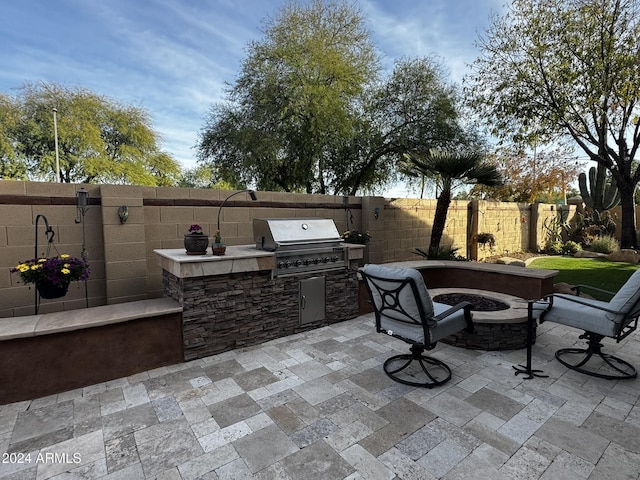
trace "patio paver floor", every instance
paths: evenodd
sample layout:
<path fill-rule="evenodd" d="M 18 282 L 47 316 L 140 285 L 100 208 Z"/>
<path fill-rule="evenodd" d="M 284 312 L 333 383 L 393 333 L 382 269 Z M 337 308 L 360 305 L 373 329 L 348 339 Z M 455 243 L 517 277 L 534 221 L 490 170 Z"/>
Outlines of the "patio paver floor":
<path fill-rule="evenodd" d="M 640 479 L 640 380 L 608 381 L 571 372 L 554 360 L 554 350 L 578 343 L 578 330 L 550 323 L 539 326 L 532 364 L 550 377 L 526 380 L 514 375 L 512 365 L 524 362 L 525 350 L 492 352 L 466 350 L 441 343 L 430 353 L 448 363 L 454 372 L 451 382 L 432 390 L 414 388 L 391 381 L 382 371 L 382 362 L 391 355 L 409 350 L 403 342 L 374 332 L 372 315 L 272 341 L 266 344 L 225 353 L 39 399 L 0 406 L 0 479 L 96 478 L 107 479 L 323 479 L 582 479 Z M 640 367 L 640 338 L 636 332 L 619 344 L 607 340 L 604 347 Z"/>

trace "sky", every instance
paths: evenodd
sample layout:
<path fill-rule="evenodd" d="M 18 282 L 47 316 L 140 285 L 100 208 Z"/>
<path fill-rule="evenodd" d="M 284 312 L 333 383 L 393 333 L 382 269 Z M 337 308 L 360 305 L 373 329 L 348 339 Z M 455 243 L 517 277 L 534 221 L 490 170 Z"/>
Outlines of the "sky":
<path fill-rule="evenodd" d="M 15 96 L 24 83 L 53 82 L 69 87 L 82 87 L 121 103 L 144 108 L 151 116 L 154 128 L 162 139 L 161 147 L 186 168 L 195 167 L 195 145 L 211 105 L 224 100 L 226 85 L 235 83 L 250 42 L 263 40 L 263 25 L 285 5 L 285 0 L 2 0 L 0 4 L 0 18 L 4 19 L 0 34 L 0 93 Z M 396 59 L 436 56 L 449 71 L 451 80 L 459 84 L 479 52 L 473 44 L 486 30 L 492 16 L 505 13 L 504 0 L 352 0 L 364 15 L 385 69 L 390 72 Z"/>

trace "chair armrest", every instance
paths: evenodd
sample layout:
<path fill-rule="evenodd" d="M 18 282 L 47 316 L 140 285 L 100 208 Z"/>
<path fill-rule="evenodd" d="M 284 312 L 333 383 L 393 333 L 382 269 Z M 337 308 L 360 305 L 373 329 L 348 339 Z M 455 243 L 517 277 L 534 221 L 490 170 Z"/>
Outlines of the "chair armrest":
<path fill-rule="evenodd" d="M 472 317 L 470 313 L 471 309 L 474 306 L 469 302 L 461 302 L 457 304 L 435 316 L 433 318 L 436 322 L 443 319 L 460 310 L 464 308 L 465 312 L 464 314 L 468 333 L 473 333 L 474 328 L 473 326 Z"/>
<path fill-rule="evenodd" d="M 581 297 L 569 295 L 556 294 L 552 294 L 543 298 L 545 299 L 549 298 L 552 300 L 550 302 L 552 307 L 553 297 L 563 295 L 559 298 L 575 303 L 584 305 L 594 309 L 618 315 L 623 313 L 618 310 L 615 310 L 595 305 L 583 300 Z"/>
<path fill-rule="evenodd" d="M 581 288 L 582 289 L 586 289 L 610 295 L 612 298 L 615 294 L 615 292 L 613 292 L 599 288 L 584 284 L 582 284 L 571 287 L 571 290 L 576 292 L 579 296 Z"/>

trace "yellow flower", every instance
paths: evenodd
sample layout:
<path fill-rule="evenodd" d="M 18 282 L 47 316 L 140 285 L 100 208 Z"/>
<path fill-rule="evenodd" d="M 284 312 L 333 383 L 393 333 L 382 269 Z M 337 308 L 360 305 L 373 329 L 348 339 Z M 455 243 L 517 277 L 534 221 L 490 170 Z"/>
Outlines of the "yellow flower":
<path fill-rule="evenodd" d="M 22 273 L 27 271 L 31 268 L 27 265 L 25 264 L 21 264 L 16 268 Z"/>
<path fill-rule="evenodd" d="M 38 263 L 43 263 L 47 261 L 47 259 L 45 258 L 40 258 L 39 260 L 38 258 Z"/>
<path fill-rule="evenodd" d="M 35 264 L 30 267 L 31 270 L 37 270 L 41 268 L 41 265 L 39 264 Z"/>
<path fill-rule="evenodd" d="M 67 268 L 63 268 L 60 270 L 62 274 L 67 275 L 71 273 L 71 271 Z"/>
<path fill-rule="evenodd" d="M 66 259 L 70 257 L 70 255 L 68 254 L 61 254 L 60 257 L 62 259 Z"/>

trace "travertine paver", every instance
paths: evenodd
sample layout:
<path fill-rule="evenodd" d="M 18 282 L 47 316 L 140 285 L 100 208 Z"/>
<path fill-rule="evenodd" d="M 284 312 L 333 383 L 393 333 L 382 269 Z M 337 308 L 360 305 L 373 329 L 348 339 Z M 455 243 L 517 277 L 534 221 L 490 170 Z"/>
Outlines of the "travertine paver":
<path fill-rule="evenodd" d="M 349 479 L 453 480 L 474 478 L 509 479 L 638 479 L 640 474 L 640 380 L 617 382 L 587 377 L 567 370 L 554 359 L 554 350 L 578 342 L 578 331 L 551 324 L 540 325 L 532 362 L 550 377 L 526 380 L 514 375 L 512 365 L 524 362 L 525 351 L 484 352 L 464 350 L 442 344 L 429 353 L 447 362 L 454 372 L 450 383 L 429 391 L 392 382 L 381 370 L 384 359 L 409 349 L 403 342 L 374 332 L 371 314 L 336 325 L 275 340 L 265 344 L 158 369 L 47 397 L 0 407 L 0 480 L 98 478 L 109 480 L 143 478 L 167 480 L 253 478 L 260 480 Z M 640 366 L 640 337 L 635 333 L 619 344 L 605 341 L 606 348 Z"/>

